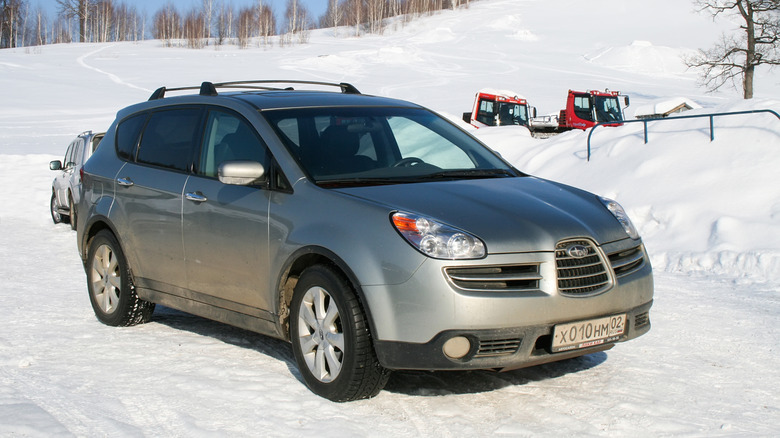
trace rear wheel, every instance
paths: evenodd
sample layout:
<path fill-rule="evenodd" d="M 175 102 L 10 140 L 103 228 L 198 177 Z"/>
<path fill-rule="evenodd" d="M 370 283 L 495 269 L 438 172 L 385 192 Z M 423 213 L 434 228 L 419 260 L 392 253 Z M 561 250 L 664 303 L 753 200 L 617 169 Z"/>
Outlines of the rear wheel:
<path fill-rule="evenodd" d="M 129 326 L 149 321 L 154 310 L 155 304 L 140 299 L 136 293 L 125 257 L 114 235 L 106 230 L 102 230 L 90 242 L 86 266 L 89 296 L 94 311 L 98 320 L 108 325 L 115 326 Z"/>
<path fill-rule="evenodd" d="M 379 364 L 374 351 L 366 316 L 348 281 L 335 271 L 324 266 L 315 266 L 304 270 L 296 286 L 291 305 L 291 315 L 290 334 L 294 353 L 299 370 L 307 386 L 315 393 L 330 400 L 340 402 L 373 397 L 383 388 L 389 376 L 389 372 Z"/>
<path fill-rule="evenodd" d="M 74 232 L 77 228 L 77 222 L 76 224 L 77 218 L 76 207 L 74 204 L 72 194 L 69 193 L 68 197 L 69 213 L 69 220 L 71 228 Z"/>

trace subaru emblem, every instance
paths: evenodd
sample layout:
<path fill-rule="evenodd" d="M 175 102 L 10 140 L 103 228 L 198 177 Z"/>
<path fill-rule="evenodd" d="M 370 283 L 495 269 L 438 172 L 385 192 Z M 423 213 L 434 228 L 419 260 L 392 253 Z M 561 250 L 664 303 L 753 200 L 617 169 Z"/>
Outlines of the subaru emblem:
<path fill-rule="evenodd" d="M 589 249 L 587 246 L 575 244 L 570 246 L 566 249 L 566 253 L 571 257 L 579 259 L 583 258 L 589 255 Z"/>

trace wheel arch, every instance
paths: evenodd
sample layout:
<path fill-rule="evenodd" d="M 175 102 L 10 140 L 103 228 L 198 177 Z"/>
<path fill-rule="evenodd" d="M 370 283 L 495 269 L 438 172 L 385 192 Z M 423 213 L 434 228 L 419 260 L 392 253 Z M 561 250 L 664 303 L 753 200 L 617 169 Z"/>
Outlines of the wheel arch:
<path fill-rule="evenodd" d="M 112 225 L 111 226 L 107 219 L 101 216 L 97 216 L 90 219 L 88 223 L 85 226 L 79 244 L 79 254 L 84 264 L 86 263 L 89 249 L 89 243 L 101 230 L 109 230 L 114 236 L 122 248 L 125 248 L 118 234 Z"/>
<path fill-rule="evenodd" d="M 345 278 L 353 289 L 362 309 L 365 313 L 371 333 L 375 333 L 375 329 L 373 319 L 358 278 L 349 266 L 337 255 L 328 249 L 318 246 L 310 246 L 299 249 L 288 258 L 284 265 L 276 287 L 277 299 L 278 330 L 283 339 L 290 341 L 289 331 L 290 305 L 292 300 L 294 289 L 300 276 L 307 268 L 317 265 L 323 265 L 329 267 Z"/>

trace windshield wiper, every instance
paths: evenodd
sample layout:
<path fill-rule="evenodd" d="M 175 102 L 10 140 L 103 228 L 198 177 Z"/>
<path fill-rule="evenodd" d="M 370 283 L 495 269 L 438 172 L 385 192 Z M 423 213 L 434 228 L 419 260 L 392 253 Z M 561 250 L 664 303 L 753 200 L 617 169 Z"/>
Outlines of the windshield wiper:
<path fill-rule="evenodd" d="M 346 178 L 344 179 L 322 180 L 315 183 L 321 187 L 328 188 L 355 187 L 366 186 L 400 184 L 410 182 L 404 179 L 392 178 Z"/>
<path fill-rule="evenodd" d="M 456 170 L 444 171 L 418 177 L 419 180 L 448 179 L 473 179 L 490 178 L 513 177 L 518 176 L 516 173 L 506 169 L 468 169 L 466 170 L 460 169 Z"/>
<path fill-rule="evenodd" d="M 426 182 L 437 180 L 478 179 L 491 178 L 515 177 L 520 175 L 508 169 L 460 169 L 458 170 L 443 171 L 425 175 L 414 175 L 390 178 L 344 178 L 328 180 L 320 180 L 315 183 L 321 187 L 328 188 L 360 187 L 365 186 L 404 184 Z"/>

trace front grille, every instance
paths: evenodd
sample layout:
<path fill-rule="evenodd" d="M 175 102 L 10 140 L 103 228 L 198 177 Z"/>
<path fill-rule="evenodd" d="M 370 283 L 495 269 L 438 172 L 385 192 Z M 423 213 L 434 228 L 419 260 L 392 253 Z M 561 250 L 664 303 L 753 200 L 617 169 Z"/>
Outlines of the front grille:
<path fill-rule="evenodd" d="M 558 278 L 558 289 L 561 294 L 579 296 L 596 294 L 607 290 L 612 283 L 610 274 L 601 254 L 590 240 L 579 239 L 560 242 L 556 248 L 556 263 Z"/>
<path fill-rule="evenodd" d="M 497 356 L 514 354 L 518 349 L 522 341 L 522 338 L 519 339 L 516 338 L 512 339 L 505 339 L 487 340 L 481 339 L 479 342 L 479 347 L 475 357 L 480 357 Z"/>
<path fill-rule="evenodd" d="M 466 290 L 475 290 L 484 291 L 488 290 L 509 291 L 521 291 L 538 290 L 541 277 L 538 264 L 525 264 L 523 265 L 487 266 L 473 267 L 453 267 L 445 268 L 445 272 L 450 281 L 459 288 Z"/>
<path fill-rule="evenodd" d="M 615 253 L 609 254 L 608 258 L 615 274 L 618 278 L 629 274 L 640 268 L 644 263 L 644 252 L 641 245 L 622 251 Z"/>
<path fill-rule="evenodd" d="M 650 323 L 649 316 L 649 312 L 644 312 L 646 313 L 639 314 L 635 316 L 634 323 L 634 328 L 639 328 L 649 324 Z"/>

